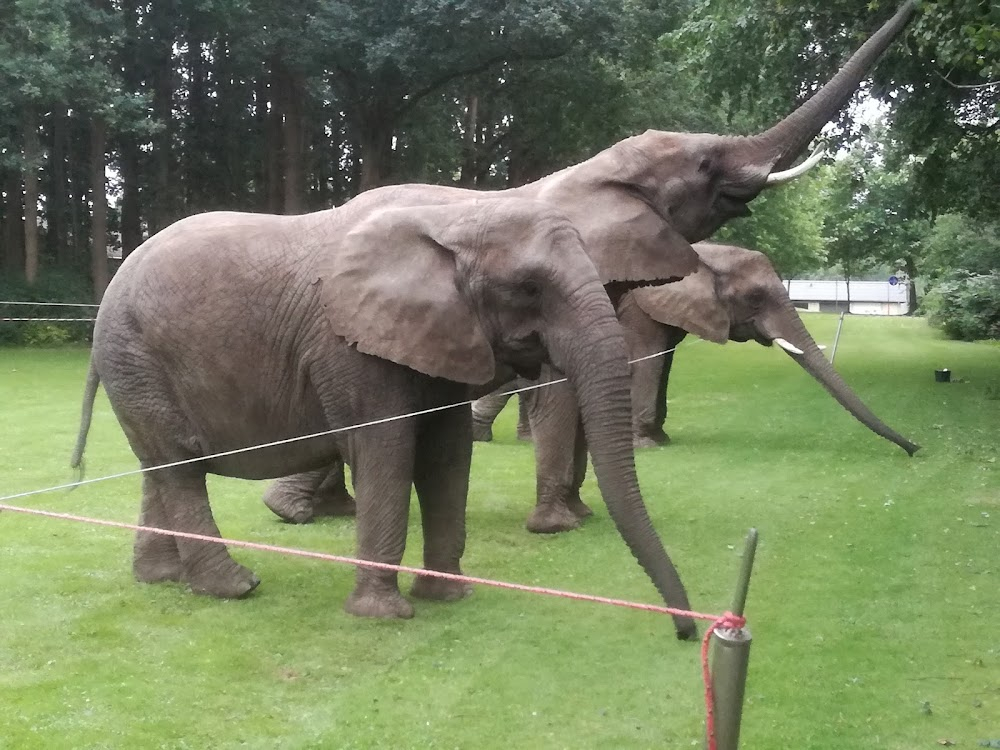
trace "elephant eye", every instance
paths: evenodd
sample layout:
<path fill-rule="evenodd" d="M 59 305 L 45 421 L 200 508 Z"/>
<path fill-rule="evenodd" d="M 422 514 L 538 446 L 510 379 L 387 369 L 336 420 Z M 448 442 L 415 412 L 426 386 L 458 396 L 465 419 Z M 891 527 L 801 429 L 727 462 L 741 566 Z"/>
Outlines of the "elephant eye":
<path fill-rule="evenodd" d="M 533 299 L 539 297 L 541 294 L 541 286 L 536 280 L 526 280 L 521 282 L 519 286 L 521 293 Z"/>
<path fill-rule="evenodd" d="M 747 296 L 748 303 L 755 309 L 763 307 L 766 300 L 766 295 L 764 291 L 758 288 L 750 291 Z"/>

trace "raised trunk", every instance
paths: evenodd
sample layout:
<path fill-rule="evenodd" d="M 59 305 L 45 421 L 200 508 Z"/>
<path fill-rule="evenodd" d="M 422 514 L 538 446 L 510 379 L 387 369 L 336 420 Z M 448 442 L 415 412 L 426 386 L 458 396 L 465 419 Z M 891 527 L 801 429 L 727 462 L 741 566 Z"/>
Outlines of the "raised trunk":
<path fill-rule="evenodd" d="M 912 456 L 920 447 L 893 430 L 878 418 L 861 400 L 834 369 L 818 347 L 795 312 L 790 310 L 788 320 L 779 331 L 768 331 L 769 335 L 782 336 L 805 352 L 801 355 L 788 354 L 808 372 L 848 411 L 859 421 L 875 433 L 896 444 Z"/>
<path fill-rule="evenodd" d="M 894 16 L 863 44 L 831 80 L 795 111 L 764 133 L 752 139 L 753 143 L 764 152 L 766 161 L 772 161 L 772 170 L 786 169 L 830 120 L 845 106 L 881 55 L 908 23 L 914 11 L 915 5 L 914 0 L 906 0 Z"/>
<path fill-rule="evenodd" d="M 690 610 L 688 598 L 679 576 L 653 527 L 642 498 L 635 470 L 632 440 L 628 358 L 624 339 L 605 295 L 602 291 L 590 293 L 591 298 L 578 311 L 579 319 L 591 321 L 590 325 L 582 326 L 587 335 L 570 335 L 566 341 L 550 341 L 549 345 L 557 364 L 568 376 L 576 392 L 587 441 L 601 493 L 616 527 L 635 557 L 652 581 L 668 606 L 684 610 Z M 688 617 L 674 616 L 678 638 L 688 639 L 696 635 L 695 623 Z"/>

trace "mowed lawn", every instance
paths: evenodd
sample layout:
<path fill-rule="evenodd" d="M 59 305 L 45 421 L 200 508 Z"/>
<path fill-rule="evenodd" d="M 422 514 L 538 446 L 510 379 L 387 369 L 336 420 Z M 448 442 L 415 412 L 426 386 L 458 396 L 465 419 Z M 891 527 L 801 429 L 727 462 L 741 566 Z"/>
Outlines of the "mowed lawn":
<path fill-rule="evenodd" d="M 962 749 L 1000 736 L 1000 346 L 946 342 L 920 320 L 847 318 L 835 365 L 873 410 L 895 429 L 924 446 L 915 458 L 861 427 L 778 348 L 686 341 L 677 354 L 668 425 L 673 445 L 638 453 L 639 475 L 651 514 L 701 611 L 721 613 L 730 602 L 746 529 L 758 526 L 761 540 L 747 611 L 754 641 L 742 737 L 745 748 L 930 748 L 947 739 Z M 658 615 L 480 587 L 470 599 L 454 604 L 417 603 L 415 620 L 385 622 L 354 619 L 341 610 L 354 573 L 342 565 L 235 549 L 233 553 L 264 580 L 246 601 L 224 602 L 193 596 L 177 585 L 141 586 L 130 577 L 131 538 L 128 532 L 3 512 L 0 516 L 0 748 L 700 748 L 704 721 L 697 645 L 675 641 L 669 619 Z M 500 417 L 495 442 L 475 448 L 465 569 L 476 575 L 655 603 L 656 594 L 617 535 L 590 476 L 585 491 L 596 512 L 580 531 L 552 537 L 531 536 L 522 528 L 534 495 L 532 449 L 514 439 L 514 404 Z M 0 496 L 67 482 L 88 354 L 73 350 L 0 350 Z M 279 523 L 259 500 L 264 483 L 210 478 L 210 490 L 219 527 L 229 537 L 349 555 L 354 547 L 353 522 L 340 518 L 298 528 Z M 137 517 L 140 480 L 133 476 L 18 500 L 12 503 L 131 522 Z M 88 478 L 134 469 L 137 465 L 102 393 L 87 453 Z M 819 342 L 832 343 L 837 317 L 811 314 L 806 321 Z M 421 543 L 415 503 L 405 563 L 419 565 Z M 959 383 L 935 384 L 934 369 L 944 365 Z"/>

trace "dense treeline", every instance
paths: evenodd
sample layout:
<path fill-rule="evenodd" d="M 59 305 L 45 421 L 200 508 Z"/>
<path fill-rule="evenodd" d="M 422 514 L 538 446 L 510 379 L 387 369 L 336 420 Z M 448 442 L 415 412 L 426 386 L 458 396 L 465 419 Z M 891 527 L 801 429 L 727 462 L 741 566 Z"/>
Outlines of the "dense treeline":
<path fill-rule="evenodd" d="M 6 287 L 36 298 L 77 293 L 85 281 L 98 299 L 109 277 L 108 247 L 127 255 L 146 237 L 182 216 L 215 208 L 294 213 L 338 205 L 364 189 L 401 181 L 451 183 L 487 189 L 523 184 L 583 158 L 643 128 L 741 133 L 769 124 L 810 92 L 893 7 L 885 0 L 812 0 L 792 5 L 783 0 L 527 0 L 513 4 L 480 0 L 284 0 L 10 0 L 0 6 L 0 251 Z M 886 128 L 870 134 L 846 117 L 832 137 L 860 144 L 830 167 L 761 201 L 756 217 L 727 229 L 728 236 L 768 252 L 786 276 L 833 263 L 849 277 L 881 263 L 940 284 L 989 273 L 999 267 L 997 177 L 1000 172 L 999 86 L 1000 20 L 991 4 L 972 0 L 926 1 L 905 39 L 883 62 L 867 95 L 884 103 Z M 974 232 L 984 250 L 976 268 L 947 264 L 950 226 Z"/>

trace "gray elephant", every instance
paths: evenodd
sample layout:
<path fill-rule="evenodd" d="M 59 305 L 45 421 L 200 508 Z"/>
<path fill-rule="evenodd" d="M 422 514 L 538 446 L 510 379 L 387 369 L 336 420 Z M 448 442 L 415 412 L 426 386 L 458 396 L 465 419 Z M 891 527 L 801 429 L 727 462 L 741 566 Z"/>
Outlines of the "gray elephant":
<path fill-rule="evenodd" d="M 905 27 L 914 11 L 914 1 L 907 0 L 822 88 L 787 117 L 762 134 L 744 137 L 650 131 L 624 140 L 584 162 L 518 188 L 490 193 L 498 197 L 514 196 L 541 199 L 559 208 L 576 226 L 614 305 L 631 286 L 677 280 L 696 270 L 698 260 L 689 243 L 706 239 L 729 219 L 749 214 L 747 204 L 766 188 L 792 180 L 816 159 L 789 168 L 819 131 L 845 105 L 879 57 Z M 320 471 L 309 477 L 288 477 L 273 484 L 266 493 L 267 506 L 283 519 L 299 522 L 310 521 L 316 508 L 336 508 L 328 501 L 333 483 L 328 483 L 322 494 L 315 490 L 326 474 Z M 405 186 L 393 195 L 397 201 L 421 200 L 426 203 L 447 203 L 483 193 L 448 187 Z M 532 397 L 545 402 L 545 413 L 561 413 L 559 420 L 549 420 L 554 429 L 577 412 L 569 389 L 550 388 Z M 539 465 L 554 465 L 562 459 L 547 454 L 554 442 L 536 441 L 536 460 Z M 585 445 L 575 446 L 576 453 L 585 455 Z M 564 439 L 565 432 L 557 434 L 555 444 Z M 335 491 L 345 497 L 342 485 Z M 540 495 L 549 489 L 539 486 Z"/>
<path fill-rule="evenodd" d="M 447 205 L 386 208 L 386 191 L 370 191 L 338 209 L 300 216 L 211 213 L 182 220 L 151 238 L 124 262 L 108 288 L 98 314 L 74 466 L 81 462 L 98 383 L 102 381 L 116 416 L 143 468 L 207 457 L 143 474 L 142 525 L 219 537 L 206 493 L 206 473 L 257 480 L 320 469 L 343 457 L 350 465 L 357 495 L 357 551 L 361 559 L 399 564 L 404 550 L 411 485 L 416 487 L 424 527 L 424 569 L 459 573 L 465 542 L 465 512 L 472 447 L 470 409 L 466 406 L 231 455 L 216 454 L 462 402 L 515 372 L 531 376 L 548 360 L 569 374 L 579 399 L 596 472 L 610 512 L 633 553 L 670 606 L 689 609 L 685 590 L 646 513 L 636 480 L 627 414 L 628 370 L 625 343 L 605 291 L 573 225 L 546 204 L 516 199 L 465 201 Z M 258 577 L 230 557 L 224 545 L 140 532 L 134 544 L 133 571 L 140 582 L 184 581 L 197 593 L 240 598 L 258 586 Z M 396 573 L 360 567 L 345 609 L 361 616 L 411 617 L 413 605 L 399 593 Z M 452 601 L 468 593 L 463 583 L 418 575 L 411 591 L 417 597 Z M 695 635 L 694 621 L 680 616 L 674 620 L 679 638 Z"/>
<path fill-rule="evenodd" d="M 805 328 L 781 280 L 764 254 L 740 247 L 699 243 L 694 246 L 701 259 L 698 270 L 678 283 L 634 289 L 623 296 L 617 311 L 630 352 L 633 437 L 635 447 L 649 447 L 669 441 L 663 427 L 667 412 L 667 386 L 675 348 L 690 332 L 717 343 L 755 341 L 766 346 L 776 344 L 818 381 L 850 413 L 873 432 L 900 446 L 911 456 L 919 447 L 877 418 L 832 367 Z M 550 462 L 537 465 L 538 502 L 526 525 L 532 532 L 552 533 L 574 529 L 591 512 L 578 496 L 586 470 L 586 453 L 566 437 L 579 431 L 578 418 L 567 420 L 564 413 L 550 409 L 551 395 L 526 393 L 521 399 L 527 410 L 519 417 L 519 432 L 536 434 L 547 443 L 540 452 Z M 497 391 L 477 400 L 473 406 L 473 435 L 476 440 L 489 440 L 491 425 L 510 397 L 511 389 L 526 385 L 521 379 L 500 386 Z M 652 356 L 667 350 L 666 356 Z"/>

